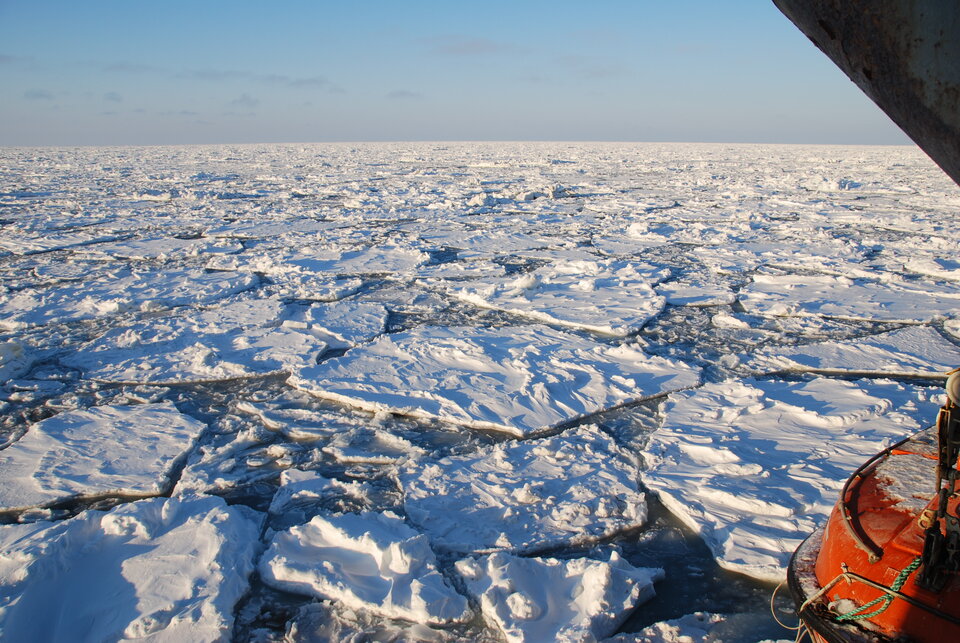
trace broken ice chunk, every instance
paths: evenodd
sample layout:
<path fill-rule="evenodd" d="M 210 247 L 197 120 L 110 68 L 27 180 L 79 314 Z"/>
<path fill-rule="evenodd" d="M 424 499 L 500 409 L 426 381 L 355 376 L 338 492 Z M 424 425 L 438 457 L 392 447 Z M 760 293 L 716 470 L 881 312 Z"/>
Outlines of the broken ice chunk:
<path fill-rule="evenodd" d="M 0 631 L 6 641 L 70 641 L 165 640 L 222 641 L 232 636 L 235 603 L 248 591 L 248 577 L 254 568 L 254 559 L 259 550 L 259 521 L 245 508 L 229 507 L 218 497 L 182 499 L 149 499 L 122 505 L 108 512 L 88 511 L 66 521 L 0 526 Z"/>
<path fill-rule="evenodd" d="M 537 643 L 542 641 L 575 642 L 598 640 L 612 635 L 635 607 L 654 596 L 653 584 L 664 577 L 663 569 L 634 567 L 613 552 L 608 562 L 583 558 L 568 560 L 548 558 L 520 558 L 501 551 L 487 556 L 460 560 L 456 566 L 471 594 L 478 598 L 484 617 L 496 625 L 508 641 Z"/>
<path fill-rule="evenodd" d="M 400 618 L 422 623 L 440 624 L 469 621 L 473 616 L 465 598 L 452 589 L 438 570 L 435 557 L 425 536 L 413 530 L 394 513 L 367 513 L 317 516 L 308 523 L 276 534 L 258 566 L 264 582 L 280 589 L 336 600 L 350 607 L 367 609 L 391 618 Z"/>
<path fill-rule="evenodd" d="M 409 462 L 400 469 L 398 476 L 404 495 L 404 505 L 410 519 L 428 534 L 435 545 L 457 552 L 484 552 L 503 549 L 519 552 L 541 550 L 549 547 L 587 543 L 642 524 L 646 518 L 646 503 L 637 483 L 637 461 L 617 446 L 611 438 L 591 424 L 553 437 L 530 441 L 500 444 L 474 454 L 448 457 L 437 460 L 423 458 Z"/>
<path fill-rule="evenodd" d="M 178 459 L 189 450 L 206 425 L 181 413 L 170 402 L 129 406 L 104 406 L 65 412 L 33 424 L 23 436 L 0 453 L 0 509 L 11 510 L 47 504 L 76 496 L 119 495 L 142 496 L 161 493 L 168 482 L 168 476 Z"/>

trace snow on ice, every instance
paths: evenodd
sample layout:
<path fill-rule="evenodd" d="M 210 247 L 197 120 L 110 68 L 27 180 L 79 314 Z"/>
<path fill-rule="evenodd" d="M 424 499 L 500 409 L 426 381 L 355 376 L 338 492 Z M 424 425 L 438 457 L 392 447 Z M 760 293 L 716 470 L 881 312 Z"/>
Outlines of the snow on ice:
<path fill-rule="evenodd" d="M 206 425 L 177 411 L 171 403 L 126 406 L 103 406 L 64 412 L 32 425 L 23 437 L 0 452 L 0 510 L 12 510 L 44 505 L 78 496 L 124 495 L 139 496 L 158 494 L 169 484 L 169 475 L 177 460 L 187 453 Z"/>
<path fill-rule="evenodd" d="M 291 384 L 315 395 L 374 411 L 388 411 L 525 436 L 598 411 L 698 384 L 699 370 L 674 361 L 646 354 L 641 348 L 628 345 L 608 346 L 544 326 L 514 326 L 507 328 L 420 327 L 410 331 L 386 335 L 339 358 L 300 371 L 291 378 Z"/>
<path fill-rule="evenodd" d="M 129 503 L 106 512 L 88 511 L 68 520 L 17 525 L 0 525 L 0 638 L 12 641 L 55 641 L 156 640 L 219 641 L 231 636 L 234 605 L 248 589 L 248 581 L 259 549 L 259 517 L 244 508 L 229 507 L 217 497 L 182 499 L 156 498 Z"/>
<path fill-rule="evenodd" d="M 0 149 L 0 507 L 0 636 L 10 639 L 164 637 L 194 639 L 484 641 L 541 636 L 546 622 L 522 617 L 575 607 L 548 636 L 658 642 L 712 636 L 734 643 L 785 637 L 768 616 L 769 587 L 741 575 L 734 584 L 709 560 L 665 567 L 656 597 L 621 624 L 656 557 L 647 547 L 664 528 L 659 504 L 649 512 L 639 477 L 706 543 L 722 566 L 764 579 L 780 579 L 789 550 L 824 517 L 848 472 L 883 445 L 933 421 L 942 373 L 960 362 L 958 189 L 916 148 L 625 144 L 396 144 Z M 349 580 L 310 559 L 319 548 L 360 565 Z M 292 594 L 246 576 L 269 565 L 280 577 L 305 579 Z M 663 604 L 677 587 L 704 587 L 678 604 Z M 484 614 L 467 621 L 465 593 Z M 473 561 L 468 580 L 456 567 L 465 556 Z M 517 568 L 544 580 L 534 587 Z M 854 375 L 900 379 L 850 381 Z"/>
<path fill-rule="evenodd" d="M 260 564 L 260 574 L 264 581 L 279 588 L 336 600 L 350 607 L 370 609 L 386 616 L 430 624 L 444 624 L 469 620 L 473 616 L 464 597 L 451 587 L 438 570 L 428 539 L 405 524 L 402 518 L 391 513 L 373 513 L 316 516 L 306 525 L 296 526 L 275 535 Z"/>
<path fill-rule="evenodd" d="M 664 269 L 624 262 L 566 261 L 529 272 L 517 277 L 503 278 L 487 283 L 476 282 L 453 290 L 453 295 L 467 302 L 524 316 L 546 323 L 553 323 L 603 334 L 623 336 L 636 331 L 647 321 L 662 310 L 665 301 L 656 294 L 650 284 L 652 275 L 663 277 Z"/>
<path fill-rule="evenodd" d="M 927 389 L 885 380 L 816 380 L 805 382 L 749 379 L 708 384 L 697 390 L 671 394 L 664 410 L 664 424 L 652 437 L 644 453 L 647 466 L 642 479 L 673 513 L 701 535 L 723 567 L 777 583 L 784 578 L 786 565 L 793 551 L 828 515 L 846 478 L 867 458 L 932 421 L 941 400 L 931 401 Z"/>
<path fill-rule="evenodd" d="M 766 348 L 751 355 L 742 356 L 744 367 L 751 372 L 760 373 L 797 372 L 871 374 L 912 377 L 940 377 L 960 364 L 960 349 L 931 327 L 907 327 L 899 330 L 855 340 L 833 341 L 793 347 Z"/>
<path fill-rule="evenodd" d="M 612 551 L 609 561 L 583 559 L 561 560 L 550 558 L 521 558 L 501 551 L 483 557 L 462 559 L 456 566 L 472 595 L 478 598 L 485 618 L 495 623 L 507 641 L 520 643 L 545 641 L 574 642 L 601 639 L 613 634 L 632 609 L 654 595 L 653 583 L 663 577 L 663 569 L 635 568 Z"/>
<path fill-rule="evenodd" d="M 429 534 L 434 545 L 453 551 L 467 553 L 502 549 L 514 552 L 529 552 L 566 545 L 590 542 L 643 524 L 647 514 L 644 496 L 637 484 L 638 462 L 595 426 L 589 425 L 555 436 L 539 440 L 499 444 L 475 454 L 448 457 L 437 460 L 422 458 L 413 460 L 399 470 L 399 480 L 404 493 L 404 507 L 411 521 Z"/>

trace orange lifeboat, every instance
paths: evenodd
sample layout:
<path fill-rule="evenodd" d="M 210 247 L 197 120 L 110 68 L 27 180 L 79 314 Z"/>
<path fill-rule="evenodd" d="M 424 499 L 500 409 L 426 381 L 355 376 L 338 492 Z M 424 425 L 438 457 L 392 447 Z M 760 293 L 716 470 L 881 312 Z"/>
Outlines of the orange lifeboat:
<path fill-rule="evenodd" d="M 960 640 L 960 471 L 960 373 L 954 372 L 947 381 L 948 400 L 940 411 L 936 425 L 872 457 L 846 483 L 826 525 L 809 537 L 796 551 L 788 569 L 788 583 L 802 621 L 815 642 L 896 642 L 937 643 Z"/>

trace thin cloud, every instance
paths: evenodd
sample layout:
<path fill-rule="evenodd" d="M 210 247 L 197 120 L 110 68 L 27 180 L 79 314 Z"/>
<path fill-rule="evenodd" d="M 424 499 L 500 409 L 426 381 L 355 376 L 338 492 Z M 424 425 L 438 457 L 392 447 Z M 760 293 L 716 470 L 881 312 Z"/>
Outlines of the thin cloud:
<path fill-rule="evenodd" d="M 237 70 L 211 70 L 190 70 L 178 73 L 176 77 L 212 82 L 247 81 L 276 86 L 295 88 L 335 89 L 331 82 L 322 76 L 306 77 L 295 77 L 278 74 L 257 74 L 249 71 Z"/>
<path fill-rule="evenodd" d="M 385 96 L 387 99 L 396 100 L 405 100 L 420 99 L 424 97 L 421 93 L 404 89 L 389 91 Z"/>
<path fill-rule="evenodd" d="M 570 55 L 561 57 L 556 59 L 557 63 L 569 73 L 581 79 L 601 79 L 622 76 L 626 74 L 627 68 L 620 64 L 610 63 L 590 57 Z"/>
<path fill-rule="evenodd" d="M 31 89 L 24 92 L 23 97 L 27 100 L 54 100 L 54 95 L 50 91 L 39 89 Z"/>
<path fill-rule="evenodd" d="M 435 54 L 453 56 L 476 56 L 521 54 L 528 53 L 527 49 L 513 44 L 500 42 L 480 37 L 471 37 L 459 35 L 445 35 L 424 39 L 424 43 L 429 44 L 431 53 Z"/>
<path fill-rule="evenodd" d="M 247 109 L 253 109 L 260 105 L 260 100 L 245 93 L 230 102 L 231 105 Z"/>
<path fill-rule="evenodd" d="M 123 97 L 119 93 L 112 91 L 106 92 L 103 96 L 103 100 L 108 102 L 112 102 L 119 103 L 123 102 Z"/>
<path fill-rule="evenodd" d="M 26 63 L 33 62 L 34 59 L 31 57 L 26 57 L 4 54 L 0 54 L 0 64 L 9 64 Z"/>

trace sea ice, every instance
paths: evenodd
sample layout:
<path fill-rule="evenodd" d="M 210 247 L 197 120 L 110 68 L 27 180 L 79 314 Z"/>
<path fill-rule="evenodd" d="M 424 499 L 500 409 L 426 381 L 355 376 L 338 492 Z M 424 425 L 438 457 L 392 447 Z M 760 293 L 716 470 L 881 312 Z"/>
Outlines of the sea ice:
<path fill-rule="evenodd" d="M 609 562 L 583 558 L 561 560 L 550 558 L 523 558 L 500 552 L 477 558 L 467 558 L 457 562 L 456 569 L 465 580 L 469 592 L 479 600 L 484 618 L 497 626 L 507 641 L 516 643 L 550 641 L 574 643 L 599 640 L 613 634 L 634 608 L 654 596 L 653 582 L 663 578 L 664 570 L 655 568 L 635 568 L 612 551 Z"/>
<path fill-rule="evenodd" d="M 550 547 L 588 543 L 643 524 L 647 515 L 645 499 L 637 482 L 638 464 L 634 457 L 620 449 L 609 436 L 594 426 L 586 425 L 552 437 L 529 441 L 502 443 L 473 454 L 433 459 L 424 456 L 401 466 L 398 476 L 404 495 L 404 506 L 410 520 L 429 535 L 434 545 L 459 553 L 488 552 L 500 549 L 523 553 L 546 549 Z"/>
<path fill-rule="evenodd" d="M 743 367 L 753 373 L 806 372 L 825 373 L 882 374 L 887 376 L 930 377 L 942 376 L 948 371 L 960 364 L 960 348 L 947 341 L 935 329 L 913 326 L 890 332 L 852 340 L 834 341 L 788 347 L 765 348 L 753 354 L 740 356 Z"/>
<path fill-rule="evenodd" d="M 290 621 L 283 640 L 292 643 L 313 643 L 320 641 L 355 643 L 377 642 L 382 643 L 500 643 L 500 639 L 481 631 L 468 637 L 462 637 L 441 627 L 433 628 L 423 624 L 400 620 L 391 620 L 367 610 L 355 610 L 329 600 L 304 604 Z"/>
<path fill-rule="evenodd" d="M 960 288 L 935 287 L 929 284 L 920 289 L 905 282 L 885 282 L 826 275 L 783 275 L 755 274 L 750 284 L 740 291 L 738 300 L 749 313 L 784 316 L 797 315 L 812 315 L 849 319 L 912 323 L 922 323 L 950 315 L 960 306 Z"/>
<path fill-rule="evenodd" d="M 664 409 L 664 424 L 653 436 L 643 455 L 648 468 L 642 475 L 645 484 L 676 515 L 705 539 L 721 566 L 768 581 L 782 581 L 789 557 L 802 540 L 826 519 L 846 478 L 871 455 L 931 422 L 938 405 L 930 400 L 940 392 L 885 380 L 846 381 L 821 379 L 802 382 L 747 380 L 710 383 L 697 390 L 670 394 Z"/>
<path fill-rule="evenodd" d="M 195 269 L 148 271 L 144 272 L 122 269 L 111 277 L 105 277 L 89 282 L 81 282 L 43 288 L 31 288 L 0 294 L 0 330 L 18 330 L 34 326 L 113 316 L 123 312 L 158 311 L 177 306 L 207 304 L 253 287 L 258 281 L 255 276 L 224 273 L 208 273 Z"/>
<path fill-rule="evenodd" d="M 520 437 L 544 431 L 558 424 L 609 408 L 698 384 L 699 370 L 675 361 L 648 355 L 635 345 L 607 346 L 543 326 L 513 326 L 505 329 L 421 327 L 408 331 L 384 336 L 345 355 L 299 371 L 289 379 L 291 384 L 312 394 L 373 411 L 389 411 L 419 417 L 427 417 L 478 428 L 503 431 Z"/>
<path fill-rule="evenodd" d="M 21 343 L 16 341 L 0 342 L 0 382 L 8 381 L 19 377 L 27 372 L 30 368 L 33 362 L 32 351 Z"/>
<path fill-rule="evenodd" d="M 304 323 L 279 322 L 284 305 L 276 298 L 235 301 L 223 306 L 201 310 L 193 309 L 169 316 L 152 318 L 110 331 L 63 358 L 63 363 L 82 370 L 87 378 L 103 381 L 159 384 L 198 381 L 215 381 L 292 371 L 300 367 L 314 364 L 329 345 Z"/>
<path fill-rule="evenodd" d="M 0 510 L 11 510 L 43 505 L 78 496 L 84 497 L 106 495 L 143 496 L 161 493 L 169 481 L 168 476 L 178 460 L 188 451 L 206 425 L 181 413 L 169 402 L 128 406 L 103 406 L 64 412 L 31 425 L 21 438 L 0 452 Z"/>
<path fill-rule="evenodd" d="M 129 503 L 105 512 L 88 510 L 69 520 L 0 526 L 0 638 L 11 641 L 110 641 L 125 640 L 174 641 L 219 641 L 231 638 L 235 604 L 248 589 L 248 579 L 259 551 L 259 518 L 245 508 L 229 507 L 218 497 L 182 499 L 157 498 Z"/>
<path fill-rule="evenodd" d="M 623 336 L 635 331 L 664 308 L 664 299 L 655 292 L 649 283 L 655 276 L 664 277 L 662 268 L 620 261 L 561 261 L 518 276 L 495 279 L 452 289 L 451 294 L 464 301 L 483 307 L 497 309 L 531 318 L 541 322 L 558 324 L 608 335 Z"/>
<path fill-rule="evenodd" d="M 428 624 L 441 624 L 469 621 L 473 616 L 465 598 L 452 589 L 438 570 L 435 557 L 425 536 L 413 530 L 394 514 L 366 512 L 361 514 L 346 514 L 314 517 L 309 523 L 275 534 L 259 565 L 261 577 L 265 582 L 280 589 L 336 600 L 350 607 L 373 610 L 389 618 L 400 618 Z"/>

